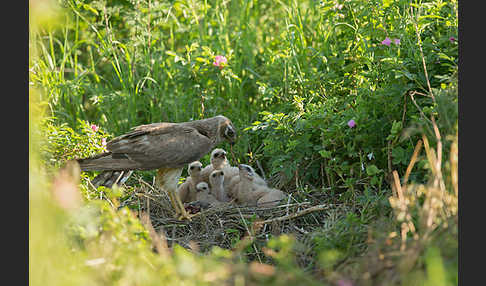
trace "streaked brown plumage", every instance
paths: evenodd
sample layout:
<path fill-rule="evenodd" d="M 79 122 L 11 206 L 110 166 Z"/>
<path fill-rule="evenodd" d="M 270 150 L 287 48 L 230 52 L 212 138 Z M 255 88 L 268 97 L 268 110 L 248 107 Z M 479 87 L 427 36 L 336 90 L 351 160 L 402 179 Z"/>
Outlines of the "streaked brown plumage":
<path fill-rule="evenodd" d="M 131 131 L 115 138 L 107 143 L 107 152 L 88 158 L 77 160 L 82 171 L 121 171 L 158 169 L 156 178 L 159 185 L 167 190 L 177 214 L 181 214 L 185 219 L 189 217 L 176 193 L 177 181 L 185 164 L 198 160 L 213 149 L 216 145 L 224 140 L 234 143 L 236 139 L 236 131 L 231 121 L 222 115 L 205 119 L 179 123 L 170 123 L 166 122 L 143 125 L 136 127 Z"/>

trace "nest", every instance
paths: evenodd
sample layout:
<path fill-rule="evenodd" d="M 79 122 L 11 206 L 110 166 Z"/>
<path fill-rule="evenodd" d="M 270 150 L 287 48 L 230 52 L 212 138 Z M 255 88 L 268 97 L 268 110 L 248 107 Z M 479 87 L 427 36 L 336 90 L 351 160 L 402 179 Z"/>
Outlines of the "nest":
<path fill-rule="evenodd" d="M 322 204 L 314 204 L 309 201 L 297 201 L 290 192 L 285 200 L 279 206 L 269 207 L 245 207 L 230 203 L 225 203 L 199 212 L 193 216 L 191 221 L 186 220 L 182 221 L 174 218 L 175 214 L 167 193 L 159 190 L 155 187 L 139 178 L 139 182 L 131 199 L 125 201 L 124 204 L 139 204 L 139 216 L 147 215 L 151 220 L 145 222 L 158 235 L 165 238 L 168 248 L 176 243 L 191 251 L 205 252 L 216 246 L 226 249 L 234 249 L 236 244 L 246 238 L 251 238 L 251 241 L 264 245 L 270 237 L 285 234 L 292 234 L 300 243 L 311 244 L 313 230 L 320 229 L 332 220 L 337 218 L 336 213 L 346 213 L 344 206 L 330 203 Z M 259 252 L 256 248 L 253 255 L 258 256 Z"/>

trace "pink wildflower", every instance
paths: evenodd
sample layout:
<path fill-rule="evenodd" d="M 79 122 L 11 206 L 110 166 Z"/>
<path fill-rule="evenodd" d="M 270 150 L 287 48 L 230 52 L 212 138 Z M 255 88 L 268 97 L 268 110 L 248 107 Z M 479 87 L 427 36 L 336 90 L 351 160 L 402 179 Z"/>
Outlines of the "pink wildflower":
<path fill-rule="evenodd" d="M 107 144 L 106 139 L 107 138 L 102 138 L 102 146 L 105 147 L 106 147 Z"/>
<path fill-rule="evenodd" d="M 399 45 L 400 43 L 400 39 L 394 39 L 394 43 L 395 45 Z"/>
<path fill-rule="evenodd" d="M 347 124 L 350 128 L 354 128 L 356 126 L 356 122 L 352 119 L 350 121 L 349 120 Z"/>
<path fill-rule="evenodd" d="M 99 128 L 97 125 L 93 124 L 92 123 L 91 128 L 94 132 L 97 132 Z"/>
<path fill-rule="evenodd" d="M 456 38 L 451 36 L 449 39 L 452 44 L 455 40 L 456 42 Z"/>
<path fill-rule="evenodd" d="M 387 46 L 390 46 L 391 42 L 391 39 L 387 37 L 380 43 Z"/>
<path fill-rule="evenodd" d="M 226 57 L 222 56 L 223 55 L 219 55 L 215 57 L 215 62 L 214 60 L 213 65 L 220 68 L 221 70 L 227 62 L 227 61 Z"/>

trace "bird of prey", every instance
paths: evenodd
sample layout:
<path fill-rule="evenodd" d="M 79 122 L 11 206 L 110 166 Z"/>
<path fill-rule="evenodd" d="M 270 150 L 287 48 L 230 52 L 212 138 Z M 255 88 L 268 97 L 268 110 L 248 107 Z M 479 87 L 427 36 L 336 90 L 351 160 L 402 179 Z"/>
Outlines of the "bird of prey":
<path fill-rule="evenodd" d="M 176 193 L 177 184 L 183 168 L 187 164 L 198 160 L 213 149 L 217 144 L 225 140 L 234 145 L 236 138 L 236 129 L 230 120 L 224 116 L 219 115 L 211 118 L 187 122 L 177 123 L 164 122 L 148 124 L 135 127 L 129 132 L 113 139 L 108 142 L 106 147 L 108 151 L 89 158 L 77 159 L 82 171 L 124 171 L 157 169 L 156 181 L 159 187 L 168 192 L 169 197 L 177 215 L 181 218 L 191 219 Z"/>
<path fill-rule="evenodd" d="M 196 185 L 202 181 L 200 176 L 202 165 L 200 161 L 195 161 L 190 163 L 188 167 L 188 172 L 189 176 L 184 183 L 180 184 L 177 188 L 177 192 L 180 198 L 183 203 L 190 202 L 196 200 Z"/>
<path fill-rule="evenodd" d="M 269 188 L 266 186 L 254 183 L 254 178 L 257 176 L 254 170 L 251 166 L 244 164 L 238 164 L 239 172 L 239 180 L 236 184 L 232 185 L 232 187 L 229 191 L 229 197 L 234 198 L 237 204 L 244 205 L 256 206 L 258 200 L 266 194 Z"/>
<path fill-rule="evenodd" d="M 203 209 L 221 204 L 221 203 L 214 195 L 210 193 L 210 189 L 207 183 L 205 182 L 201 182 L 196 186 L 197 194 L 197 201 L 199 202 Z"/>
<path fill-rule="evenodd" d="M 223 186 L 224 178 L 225 180 L 225 175 L 223 171 L 221 170 L 216 170 L 210 173 L 209 180 L 211 188 L 211 194 L 213 194 L 216 198 L 217 199 L 222 202 L 226 202 L 230 201 L 230 200 L 227 195 Z"/>

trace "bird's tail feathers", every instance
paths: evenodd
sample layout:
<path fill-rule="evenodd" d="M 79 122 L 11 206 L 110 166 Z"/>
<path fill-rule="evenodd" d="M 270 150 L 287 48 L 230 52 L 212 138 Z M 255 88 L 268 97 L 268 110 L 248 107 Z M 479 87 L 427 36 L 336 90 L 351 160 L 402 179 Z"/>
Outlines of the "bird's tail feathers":
<path fill-rule="evenodd" d="M 111 188 L 114 184 L 121 185 L 126 182 L 133 172 L 134 171 L 122 171 L 120 170 L 116 171 L 103 171 L 90 182 L 96 187 L 100 186 L 104 186 L 108 188 Z"/>
<path fill-rule="evenodd" d="M 106 152 L 92 157 L 81 159 L 77 159 L 77 163 L 78 162 L 82 171 L 104 171 L 127 170 L 132 170 L 139 169 L 140 166 L 135 162 L 131 161 L 127 158 L 113 158 L 112 153 Z"/>

